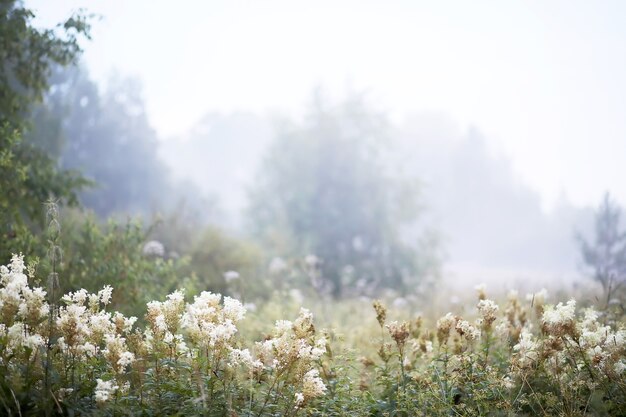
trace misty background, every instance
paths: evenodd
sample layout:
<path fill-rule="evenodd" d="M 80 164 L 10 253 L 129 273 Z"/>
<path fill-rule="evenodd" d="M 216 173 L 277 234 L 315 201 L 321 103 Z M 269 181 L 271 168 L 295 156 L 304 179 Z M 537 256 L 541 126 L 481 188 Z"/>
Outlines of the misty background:
<path fill-rule="evenodd" d="M 362 2 L 224 1 L 208 2 L 120 1 L 94 2 L 33 0 L 25 3 L 36 12 L 36 23 L 49 27 L 80 6 L 102 16 L 96 19 L 79 68 L 57 72 L 43 107 L 36 113 L 41 132 L 58 132 L 56 151 L 63 167 L 80 169 L 99 185 L 81 195 L 82 202 L 101 216 L 179 211 L 200 224 L 215 224 L 237 237 L 250 234 L 251 200 L 278 137 L 291 126 L 305 126 L 317 99 L 330 114 L 340 114 L 354 102 L 366 121 L 381 118 L 376 164 L 392 177 L 415 181 L 417 190 L 416 220 L 400 228 L 403 241 L 425 243 L 440 262 L 442 279 L 472 285 L 485 281 L 513 287 L 521 282 L 554 283 L 573 282 L 583 275 L 576 233 L 592 235 L 594 210 L 607 190 L 619 201 L 626 201 L 626 188 L 621 180 L 626 164 L 626 96 L 623 16 L 623 2 L 471 2 Z"/>

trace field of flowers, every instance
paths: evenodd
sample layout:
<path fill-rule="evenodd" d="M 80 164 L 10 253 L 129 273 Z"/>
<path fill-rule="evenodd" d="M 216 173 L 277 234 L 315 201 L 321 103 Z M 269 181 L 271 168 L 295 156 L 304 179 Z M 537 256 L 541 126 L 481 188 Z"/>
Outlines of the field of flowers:
<path fill-rule="evenodd" d="M 545 290 L 521 299 L 513 292 L 501 306 L 488 298 L 483 288 L 478 288 L 475 313 L 465 318 L 448 313 L 436 320 L 418 317 L 403 321 L 388 320 L 389 310 L 377 300 L 370 311 L 361 311 L 359 318 L 369 315 L 373 321 L 361 320 L 361 328 L 332 329 L 317 331 L 312 313 L 303 307 L 295 318 L 277 320 L 256 340 L 245 339 L 247 310 L 238 300 L 205 291 L 187 301 L 182 288 L 162 300 L 147 303 L 145 317 L 137 318 L 106 310 L 114 290 L 108 285 L 95 294 L 80 290 L 61 296 L 58 302 L 45 289 L 35 286 L 22 256 L 14 256 L 9 265 L 0 267 L 0 408 L 3 415 L 227 415 L 231 416 L 356 415 L 423 416 L 440 415 L 626 415 L 626 331 L 619 315 L 587 308 L 579 312 L 574 299 L 555 305 L 547 304 Z M 261 309 L 253 321 L 263 321 Z M 350 339 L 345 333 L 361 335 Z"/>

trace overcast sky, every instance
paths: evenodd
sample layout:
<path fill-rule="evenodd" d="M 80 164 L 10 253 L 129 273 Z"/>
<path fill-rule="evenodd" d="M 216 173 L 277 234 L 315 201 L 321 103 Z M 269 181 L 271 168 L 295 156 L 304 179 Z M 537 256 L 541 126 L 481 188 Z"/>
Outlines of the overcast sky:
<path fill-rule="evenodd" d="M 26 0 L 39 17 L 38 24 L 48 26 L 63 19 L 78 6 L 103 15 L 103 20 L 93 24 L 93 40 L 85 45 L 85 59 L 92 76 L 103 82 L 113 70 L 142 79 L 150 119 L 162 138 L 182 134 L 207 112 L 239 110 L 297 112 L 303 108 L 317 84 L 339 98 L 348 89 L 366 89 L 377 104 L 391 113 L 396 121 L 413 112 L 432 111 L 444 113 L 464 127 L 474 126 L 484 133 L 493 152 L 508 155 L 519 178 L 540 192 L 547 208 L 563 194 L 575 204 L 597 204 L 607 188 L 624 204 L 626 198 L 626 1 L 504 1 L 296 0 L 201 0 Z"/>

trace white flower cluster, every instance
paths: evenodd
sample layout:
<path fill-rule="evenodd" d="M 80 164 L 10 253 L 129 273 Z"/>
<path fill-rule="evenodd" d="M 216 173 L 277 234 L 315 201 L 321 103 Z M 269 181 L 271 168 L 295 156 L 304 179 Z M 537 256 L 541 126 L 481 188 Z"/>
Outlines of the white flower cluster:
<path fill-rule="evenodd" d="M 135 363 L 146 364 L 146 355 L 177 354 L 177 360 L 191 361 L 203 354 L 220 358 L 214 366 L 230 366 L 235 373 L 238 365 L 255 375 L 285 370 L 285 378 L 302 388 L 295 402 L 301 405 L 325 392 L 326 387 L 314 365 L 326 351 L 327 340 L 323 337 L 316 339 L 312 313 L 304 308 L 294 322 L 278 320 L 272 338 L 256 345 L 258 359 L 247 349 L 236 348 L 237 323 L 246 316 L 246 309 L 238 300 L 207 292 L 196 296 L 193 303 L 186 304 L 182 290 L 168 295 L 165 301 L 152 301 L 147 304 L 145 331 L 132 331 L 137 318 L 105 310 L 112 300 L 112 286 L 106 286 L 95 294 L 83 289 L 68 293 L 61 298 L 63 305 L 52 311 L 46 301 L 46 292 L 39 288 L 29 288 L 22 256 L 14 256 L 9 266 L 0 266 L 0 360 L 3 368 L 19 377 L 24 353 L 42 358 L 49 339 L 53 338 L 54 361 L 64 365 L 79 362 L 96 365 L 100 372 L 105 364 L 107 380 L 97 379 L 94 395 L 96 403 L 103 404 L 131 389 L 126 374 Z M 73 392 L 73 388 L 55 388 L 60 401 Z M 217 375 L 214 369 L 211 375 Z"/>
<path fill-rule="evenodd" d="M 514 350 L 516 354 L 515 358 L 519 367 L 524 368 L 534 365 L 538 358 L 538 342 L 533 341 L 533 337 L 531 333 L 527 331 L 522 331 L 518 343 L 514 346 Z"/>
<path fill-rule="evenodd" d="M 110 400 L 113 395 L 120 388 L 112 382 L 114 381 L 104 381 L 100 379 L 97 379 L 97 385 L 95 391 L 95 399 L 97 403 L 102 404 Z"/>
<path fill-rule="evenodd" d="M 572 331 L 574 329 L 575 313 L 576 303 L 574 299 L 570 299 L 566 304 L 560 303 L 556 307 L 552 306 L 546 306 L 543 313 L 542 322 L 544 329 L 548 334 L 559 336 Z"/>
<path fill-rule="evenodd" d="M 117 373 L 124 373 L 127 367 L 134 362 L 134 354 L 128 350 L 125 335 L 130 333 L 137 318 L 133 317 L 127 318 L 117 311 L 114 315 L 101 309 L 101 303 L 104 307 L 110 303 L 112 295 L 112 287 L 106 286 L 97 293 L 91 294 L 83 289 L 65 295 L 61 298 L 67 305 L 60 308 L 56 319 L 56 327 L 60 334 L 56 344 L 62 352 L 71 354 L 75 357 L 92 357 L 102 354 L 113 371 Z"/>
<path fill-rule="evenodd" d="M 482 321 L 485 325 L 490 326 L 496 319 L 496 314 L 499 310 L 499 306 L 493 301 L 488 299 L 481 299 L 477 305 L 477 308 L 482 317 Z"/>
<path fill-rule="evenodd" d="M 326 391 L 326 387 L 319 375 L 319 371 L 316 369 L 308 371 L 304 376 L 303 383 L 303 389 L 302 393 L 305 400 L 318 397 L 323 395 Z"/>
<path fill-rule="evenodd" d="M 259 358 L 268 368 L 285 369 L 297 361 L 301 369 L 305 368 L 310 369 L 310 362 L 319 360 L 322 355 L 326 352 L 326 339 L 320 338 L 315 341 L 313 338 L 315 331 L 312 322 L 313 315 L 308 309 L 301 308 L 299 316 L 293 323 L 286 320 L 277 320 L 274 330 L 273 338 L 267 340 L 263 342 L 257 342 L 257 349 Z"/>
<path fill-rule="evenodd" d="M 610 326 L 601 325 L 597 320 L 599 316 L 597 312 L 591 308 L 585 310 L 583 318 L 579 325 L 578 332 L 580 345 L 585 351 L 587 358 L 587 362 L 601 370 L 605 371 L 612 370 L 619 375 L 624 371 L 624 362 L 622 358 L 624 350 L 626 350 L 626 330 L 621 330 L 613 331 Z"/>
<path fill-rule="evenodd" d="M 0 337 L 7 337 L 7 353 L 15 353 L 23 347 L 32 350 L 44 345 L 42 322 L 49 312 L 49 306 L 45 300 L 46 292 L 41 288 L 30 288 L 22 256 L 13 255 L 9 266 L 0 266 Z"/>
<path fill-rule="evenodd" d="M 480 338 L 481 334 L 480 330 L 475 327 L 465 320 L 458 320 L 455 328 L 458 334 L 470 341 L 472 340 L 476 340 Z"/>
<path fill-rule="evenodd" d="M 219 347 L 228 347 L 233 337 L 237 331 L 236 324 L 245 317 L 246 310 L 238 300 L 228 297 L 224 297 L 223 305 L 220 303 L 222 296 L 218 294 L 214 294 L 210 292 L 202 292 L 200 295 L 195 297 L 193 304 L 188 304 L 182 318 L 182 326 L 187 332 L 192 342 L 197 346 L 208 346 L 212 348 Z"/>

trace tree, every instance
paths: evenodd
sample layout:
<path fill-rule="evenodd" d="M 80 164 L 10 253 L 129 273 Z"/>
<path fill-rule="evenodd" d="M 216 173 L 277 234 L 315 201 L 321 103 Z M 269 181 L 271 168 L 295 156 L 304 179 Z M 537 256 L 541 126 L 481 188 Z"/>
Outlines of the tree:
<path fill-rule="evenodd" d="M 43 202 L 50 198 L 54 198 L 71 203 L 76 202 L 76 191 L 88 183 L 77 172 L 59 170 L 55 160 L 46 154 L 43 150 L 24 140 L 23 135 L 28 129 L 30 112 L 34 104 L 40 100 L 47 87 L 52 65 L 68 65 L 74 62 L 80 51 L 79 36 L 88 36 L 89 27 L 86 16 L 80 15 L 73 16 L 56 29 L 39 30 L 30 25 L 34 14 L 22 5 L 22 1 L 0 0 L 0 222 L 0 259 L 9 259 L 11 252 L 31 250 L 33 238 L 30 232 L 34 226 L 42 225 Z"/>
<path fill-rule="evenodd" d="M 606 193 L 602 202 L 595 214 L 595 240 L 591 242 L 578 235 L 583 261 L 592 271 L 592 277 L 601 284 L 606 296 L 607 303 L 611 301 L 612 297 L 626 282 L 626 234 L 620 227 L 621 207 L 611 199 L 610 194 Z"/>
<path fill-rule="evenodd" d="M 283 256 L 302 256 L 313 254 L 320 259 L 318 266 L 322 280 L 334 296 L 340 296 L 346 289 L 391 287 L 405 289 L 415 285 L 423 273 L 415 247 L 402 240 L 400 226 L 414 220 L 417 197 L 415 183 L 394 178 L 383 166 L 380 156 L 386 140 L 387 124 L 384 116 L 368 108 L 360 97 L 353 97 L 334 109 L 317 99 L 304 123 L 300 125 L 287 123 L 279 132 L 266 157 L 258 176 L 258 183 L 251 195 L 250 214 L 255 232 L 274 253 Z"/>
<path fill-rule="evenodd" d="M 166 198 L 178 197 L 171 186 L 166 165 L 157 157 L 158 139 L 147 118 L 141 93 L 141 84 L 136 80 L 112 76 L 102 95 L 83 67 L 58 70 L 52 82 L 52 88 L 45 98 L 46 102 L 35 111 L 34 137 L 44 137 L 52 131 L 61 138 L 47 143 L 61 143 L 49 151 L 58 154 L 60 165 L 66 169 L 78 170 L 95 183 L 95 187 L 79 194 L 81 203 L 103 217 L 116 213 L 144 214 L 161 205 Z"/>

